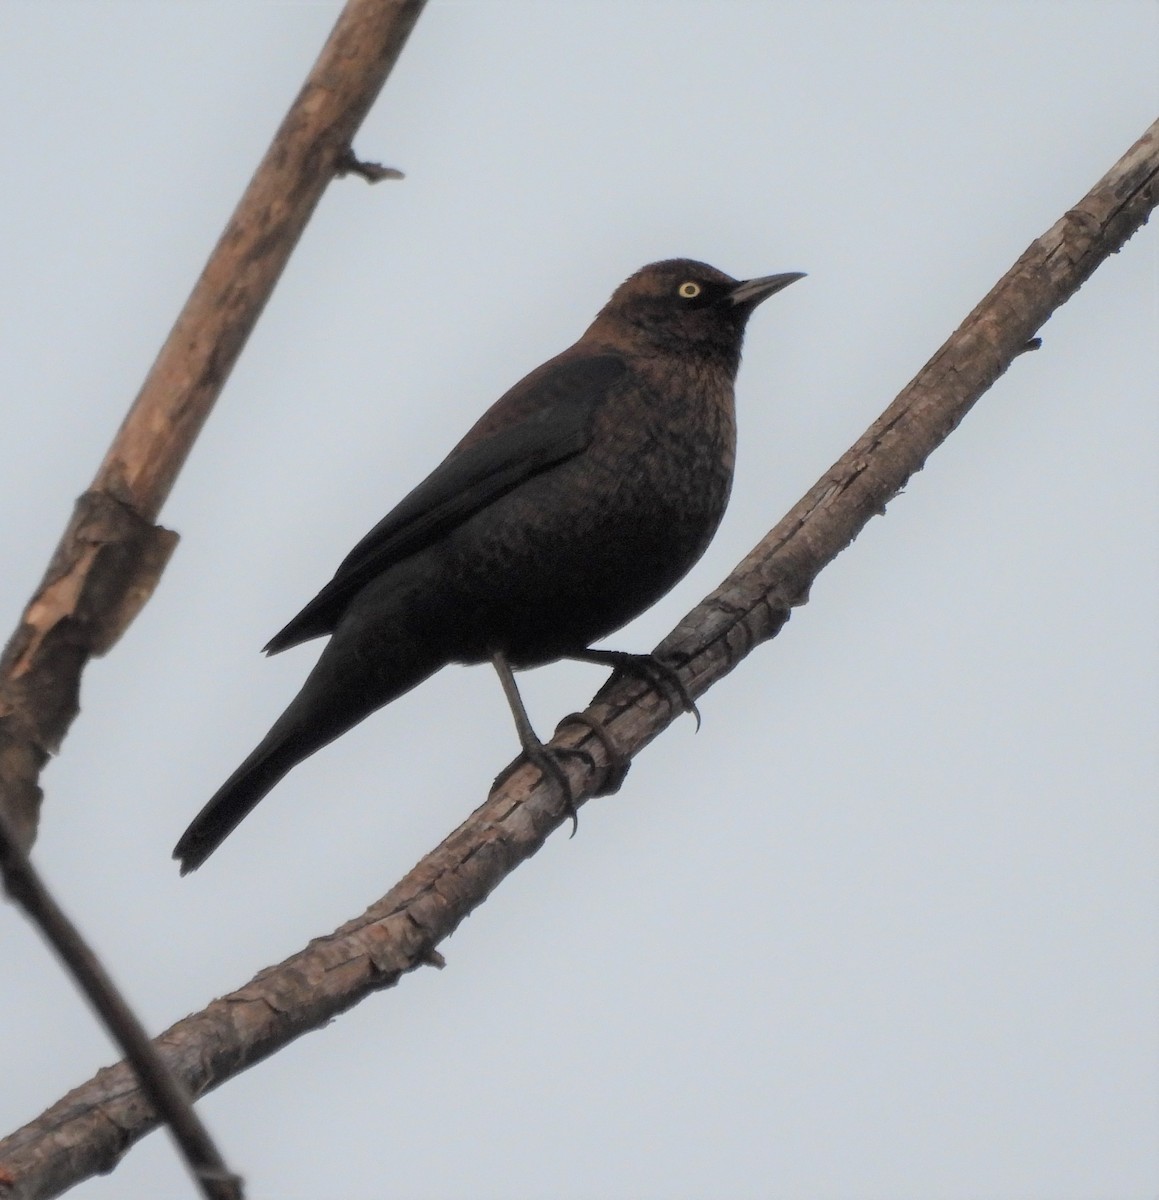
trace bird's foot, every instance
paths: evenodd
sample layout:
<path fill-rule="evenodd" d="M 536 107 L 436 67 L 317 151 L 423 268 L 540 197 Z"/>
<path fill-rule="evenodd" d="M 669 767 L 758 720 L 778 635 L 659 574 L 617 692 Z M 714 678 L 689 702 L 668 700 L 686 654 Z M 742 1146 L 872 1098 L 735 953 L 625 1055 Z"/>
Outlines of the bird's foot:
<path fill-rule="evenodd" d="M 557 735 L 567 724 L 579 724 L 584 726 L 594 735 L 604 748 L 608 761 L 603 778 L 597 790 L 591 794 L 595 797 L 607 796 L 618 792 L 626 777 L 632 761 L 616 744 L 604 725 L 583 713 L 575 712 L 564 717 L 556 727 Z M 594 766 L 591 756 L 578 749 L 573 753 L 582 754 Z"/>
<path fill-rule="evenodd" d="M 672 708 L 678 707 L 695 718 L 697 731 L 701 725 L 701 717 L 697 706 L 675 668 L 652 654 L 640 654 L 610 650 L 588 649 L 580 653 L 567 656 L 577 660 L 606 665 L 643 681 L 664 697 Z"/>
<path fill-rule="evenodd" d="M 524 756 L 539 768 L 544 779 L 551 779 L 558 787 L 562 797 L 565 814 L 572 820 L 572 830 L 570 836 L 574 837 L 578 829 L 578 813 L 569 780 L 560 763 L 559 757 L 565 755 L 583 756 L 591 764 L 591 758 L 582 751 L 565 748 L 550 750 L 536 739 L 534 743 L 524 745 Z"/>
<path fill-rule="evenodd" d="M 578 813 L 569 781 L 559 762 L 560 758 L 569 756 L 581 758 L 591 770 L 595 770 L 595 763 L 591 755 L 582 749 L 565 747 L 548 748 L 536 739 L 532 745 L 524 744 L 522 752 L 495 777 L 491 790 L 493 794 L 515 771 L 528 762 L 537 767 L 543 777 L 556 784 L 562 799 L 565 813 L 572 821 L 572 837 L 578 829 Z"/>

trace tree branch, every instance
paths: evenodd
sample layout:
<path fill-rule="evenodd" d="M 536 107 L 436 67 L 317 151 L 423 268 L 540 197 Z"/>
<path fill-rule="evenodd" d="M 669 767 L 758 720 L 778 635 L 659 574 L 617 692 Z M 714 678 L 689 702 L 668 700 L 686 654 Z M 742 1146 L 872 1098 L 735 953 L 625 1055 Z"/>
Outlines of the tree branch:
<path fill-rule="evenodd" d="M 192 1107 L 192 1098 L 177 1077 L 169 1071 L 149 1036 L 113 983 L 107 972 L 48 890 L 13 835 L 6 816 L 0 808 L 0 874 L 9 897 L 19 904 L 51 945 L 132 1065 L 140 1086 L 169 1129 L 205 1200 L 243 1200 L 241 1178 L 230 1171 L 209 1133 Z M 0 1171 L 0 1195 L 3 1191 L 4 1174 Z"/>
<path fill-rule="evenodd" d="M 50 754 L 57 750 L 77 712 L 81 672 L 90 658 L 107 652 L 149 598 L 175 546 L 178 535 L 153 523 L 321 195 L 339 167 L 350 170 L 350 141 L 380 91 L 426 0 L 348 0 L 314 67 L 282 123 L 168 337 L 87 492 L 82 495 L 44 577 L 0 659 L 0 798 L 25 849 L 34 841 L 41 798 L 38 777 Z"/>
<path fill-rule="evenodd" d="M 132 1064 L 131 1086 L 142 1097 L 154 1123 L 162 1114 L 206 1197 L 216 1200 L 241 1198 L 241 1179 L 231 1174 L 195 1112 L 184 1084 L 170 1070 L 100 963 L 42 883 L 26 856 L 36 832 L 41 796 L 38 775 L 77 714 L 81 672 L 90 658 L 107 652 L 147 600 L 176 545 L 177 535 L 153 522 L 320 197 L 333 174 L 360 166 L 365 174 L 391 178 L 391 169 L 358 164 L 349 145 L 404 45 L 426 0 L 348 0 L 311 73 L 274 138 L 87 491 L 80 499 L 43 579 L 0 659 L 0 865 L 5 887 L 51 944 Z M 0 1167 L 0 1193 L 27 1194 L 23 1183 Z"/>
<path fill-rule="evenodd" d="M 1159 122 L 1155 123 L 1084 199 L 1033 244 L 885 412 L 713 593 L 686 617 L 658 649 L 679 671 L 691 695 L 700 695 L 758 645 L 780 631 L 794 607 L 805 603 L 812 580 L 886 505 L 1028 343 L 1050 314 L 1144 223 L 1159 198 Z M 540 785 L 537 770 L 524 766 L 514 770 L 471 817 L 368 911 L 175 1026 L 157 1039 L 167 1061 L 196 1095 L 206 1092 L 422 964 L 442 965 L 436 946 L 566 818 L 553 787 Z M 53 1196 L 95 1170 L 105 1170 L 157 1121 L 123 1064 L 107 1068 L 0 1144 L 0 1172 L 8 1171 L 20 1200 Z M 679 714 L 637 681 L 612 679 L 599 693 L 586 715 L 603 723 L 624 753 L 635 754 Z M 608 765 L 606 750 L 590 732 L 577 724 L 552 744 L 586 749 L 590 766 L 570 756 L 563 763 L 576 794 L 586 798 L 597 788 Z"/>

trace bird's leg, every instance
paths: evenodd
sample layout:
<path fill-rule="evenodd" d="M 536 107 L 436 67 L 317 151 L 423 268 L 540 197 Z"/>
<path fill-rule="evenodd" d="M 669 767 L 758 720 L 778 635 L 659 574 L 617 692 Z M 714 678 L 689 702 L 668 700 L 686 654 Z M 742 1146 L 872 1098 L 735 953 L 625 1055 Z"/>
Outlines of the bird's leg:
<path fill-rule="evenodd" d="M 701 724 L 701 717 L 697 706 L 675 669 L 652 654 L 638 654 L 619 651 L 588 648 L 582 651 L 566 655 L 570 659 L 610 666 L 617 670 L 641 679 L 663 695 L 669 704 L 674 707 L 673 696 L 683 711 L 694 716 L 698 731 Z"/>
<path fill-rule="evenodd" d="M 496 650 L 491 653 L 491 660 L 496 670 L 512 713 L 518 735 L 525 757 L 539 768 L 545 779 L 550 778 L 558 785 L 563 797 L 566 811 L 573 823 L 572 837 L 578 829 L 578 815 L 569 781 L 553 753 L 546 748 L 535 733 L 518 690 L 511 667 L 502 651 Z M 563 753 L 577 754 L 591 762 L 590 756 L 579 750 L 564 750 Z M 507 776 L 505 771 L 495 780 L 496 786 Z"/>

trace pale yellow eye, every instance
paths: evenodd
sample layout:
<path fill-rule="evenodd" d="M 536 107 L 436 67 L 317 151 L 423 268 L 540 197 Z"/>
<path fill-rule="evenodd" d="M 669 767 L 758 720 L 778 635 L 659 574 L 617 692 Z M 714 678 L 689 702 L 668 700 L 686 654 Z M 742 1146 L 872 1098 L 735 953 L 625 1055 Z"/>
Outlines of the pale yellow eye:
<path fill-rule="evenodd" d="M 684 281 L 677 289 L 678 295 L 683 298 L 688 299 L 697 297 L 701 292 L 701 286 L 697 283 L 693 281 Z"/>

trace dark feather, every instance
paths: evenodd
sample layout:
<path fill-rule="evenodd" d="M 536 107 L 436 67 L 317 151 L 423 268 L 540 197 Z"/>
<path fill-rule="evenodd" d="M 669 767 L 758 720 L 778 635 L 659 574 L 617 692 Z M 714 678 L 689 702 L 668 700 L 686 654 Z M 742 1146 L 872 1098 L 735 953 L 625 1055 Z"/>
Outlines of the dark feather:
<path fill-rule="evenodd" d="M 622 357 L 606 355 L 563 358 L 532 374 L 495 405 L 527 413 L 517 423 L 475 440 L 467 439 L 355 546 L 339 567 L 333 579 L 263 648 L 269 655 L 332 631 L 350 601 L 364 586 L 396 563 L 426 548 L 449 531 L 525 481 L 581 452 L 590 443 L 592 414 L 627 368 Z"/>

